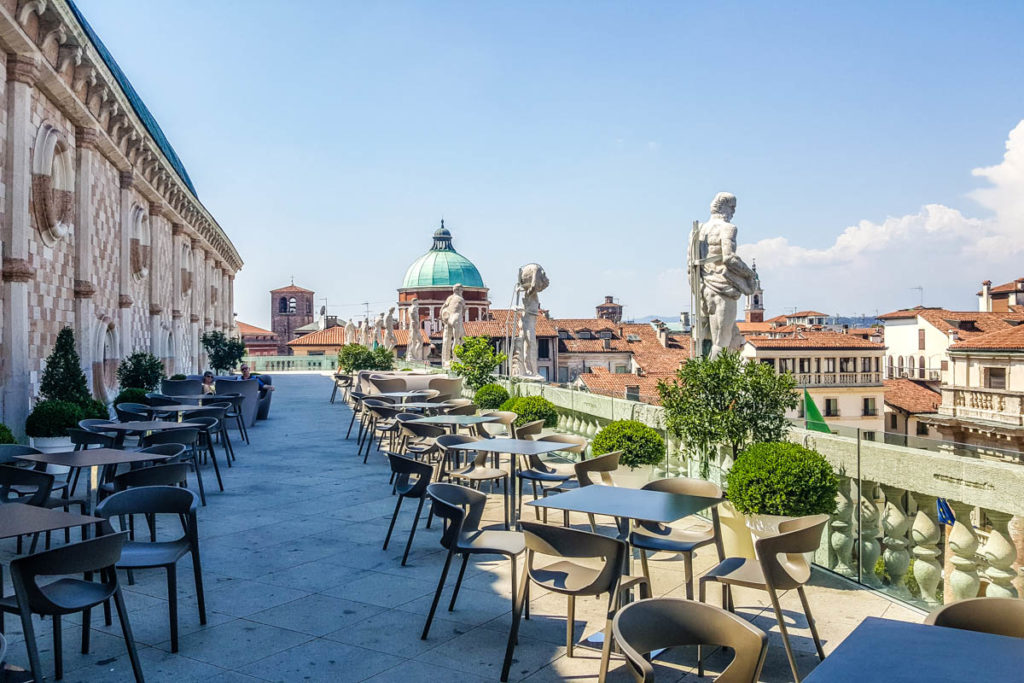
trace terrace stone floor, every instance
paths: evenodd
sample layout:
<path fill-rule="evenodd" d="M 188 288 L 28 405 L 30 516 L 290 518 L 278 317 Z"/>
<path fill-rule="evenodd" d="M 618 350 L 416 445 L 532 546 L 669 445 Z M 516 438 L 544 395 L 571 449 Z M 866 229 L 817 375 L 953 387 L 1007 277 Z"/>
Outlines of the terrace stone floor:
<path fill-rule="evenodd" d="M 180 653 L 170 654 L 165 574 L 161 569 L 136 573 L 136 584 L 123 586 L 147 681 L 408 681 L 427 680 L 481 681 L 498 679 L 511 617 L 508 561 L 497 558 L 471 562 L 455 611 L 446 611 L 452 576 L 427 641 L 419 637 L 444 558 L 437 527 L 419 528 L 408 567 L 399 566 L 413 511 L 404 509 L 388 552 L 380 549 L 393 508 L 386 459 L 373 453 L 365 466 L 356 455 L 355 439 L 344 440 L 351 412 L 342 403 L 328 404 L 331 380 L 316 374 L 277 375 L 271 418 L 251 430 L 252 446 L 236 443 L 238 461 L 224 473 L 225 492 L 210 491 L 199 521 L 209 623 L 199 626 L 188 558 L 179 566 Z M 511 680 L 596 680 L 600 652 L 578 647 L 573 658 L 565 656 L 565 598 L 532 588 L 531 619 L 522 624 Z M 827 653 L 867 616 L 920 621 L 922 614 L 817 570 L 808 593 Z M 93 613 L 91 654 L 80 655 L 80 616 L 64 619 L 65 681 L 128 681 L 132 674 L 118 626 L 106 627 L 98 610 Z M 762 681 L 792 680 L 772 611 L 763 593 L 738 589 L 733 594 L 739 612 L 770 634 L 771 643 Z M 795 593 L 782 599 L 801 671 L 806 676 L 818 662 Z M 682 561 L 669 555 L 651 559 L 655 595 L 683 596 Z M 697 681 L 694 651 L 672 650 L 658 668 L 659 680 Z M 581 598 L 577 605 L 577 637 L 602 629 L 601 601 Z M 8 661 L 26 667 L 27 661 L 19 620 L 7 615 Z M 48 678 L 53 675 L 50 623 L 36 619 L 37 637 Z M 633 680 L 613 654 L 609 681 Z M 712 565 L 713 552 L 700 551 L 695 559 L 695 573 Z M 495 495 L 484 521 L 499 524 L 501 507 Z M 708 672 L 720 671 L 726 656 L 709 658 Z M 4 563 L 14 554 L 12 539 L 0 548 Z M 207 466 L 206 486 L 216 489 L 213 474 Z M 712 601 L 719 600 L 719 590 L 711 588 Z"/>

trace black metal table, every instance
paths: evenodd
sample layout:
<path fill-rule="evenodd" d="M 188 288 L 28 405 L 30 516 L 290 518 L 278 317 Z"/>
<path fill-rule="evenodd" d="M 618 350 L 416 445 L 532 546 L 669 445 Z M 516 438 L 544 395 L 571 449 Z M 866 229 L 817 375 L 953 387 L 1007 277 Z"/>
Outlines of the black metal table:
<path fill-rule="evenodd" d="M 928 683 L 976 681 L 1009 681 L 1021 679 L 1024 662 L 1024 639 L 950 628 L 868 617 L 821 663 L 804 679 L 809 683 L 860 683 L 873 680 L 883 680 L 887 683 Z"/>

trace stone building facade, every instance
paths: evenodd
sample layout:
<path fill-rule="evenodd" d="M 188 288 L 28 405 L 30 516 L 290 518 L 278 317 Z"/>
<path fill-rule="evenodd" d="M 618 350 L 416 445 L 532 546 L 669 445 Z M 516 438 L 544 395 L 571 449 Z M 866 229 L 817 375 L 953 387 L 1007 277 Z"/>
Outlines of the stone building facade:
<path fill-rule="evenodd" d="M 62 326 L 73 327 L 85 371 L 96 398 L 111 401 L 116 391 L 115 369 L 122 356 L 144 349 L 163 359 L 168 372 L 194 372 L 205 364 L 198 338 L 208 329 L 233 333 L 233 279 L 243 263 L 230 240 L 198 199 L 188 175 L 153 117 L 78 9 L 68 0 L 0 0 L 0 65 L 4 70 L 0 115 L 0 227 L 2 247 L 2 305 L 0 309 L 0 378 L 3 420 L 18 434 L 37 392 L 42 367 Z"/>

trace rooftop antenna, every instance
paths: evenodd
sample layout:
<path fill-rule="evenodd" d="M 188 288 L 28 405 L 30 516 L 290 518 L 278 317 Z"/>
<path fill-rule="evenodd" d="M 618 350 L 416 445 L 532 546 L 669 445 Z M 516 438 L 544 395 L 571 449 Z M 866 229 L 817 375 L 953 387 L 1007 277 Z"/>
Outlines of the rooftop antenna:
<path fill-rule="evenodd" d="M 911 292 L 915 290 L 919 292 L 919 304 L 923 309 L 923 294 L 924 290 L 923 286 L 919 285 L 910 288 Z"/>
<path fill-rule="evenodd" d="M 290 277 L 291 285 L 294 286 L 294 275 L 293 275 L 291 276 Z"/>

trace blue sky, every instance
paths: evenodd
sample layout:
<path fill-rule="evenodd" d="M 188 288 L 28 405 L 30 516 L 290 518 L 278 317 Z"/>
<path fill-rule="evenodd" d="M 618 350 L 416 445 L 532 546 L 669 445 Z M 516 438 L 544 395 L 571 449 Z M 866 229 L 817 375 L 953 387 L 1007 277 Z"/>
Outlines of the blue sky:
<path fill-rule="evenodd" d="M 926 304 L 973 309 L 979 281 L 1024 277 L 1024 128 L 1009 138 L 1024 116 L 1024 3 L 890 2 L 831 3 L 533 2 L 326 2 L 77 0 L 81 8 L 155 115 L 194 179 L 200 197 L 232 238 L 247 264 L 235 281 L 238 319 L 268 325 L 269 289 L 294 280 L 328 298 L 332 312 L 346 318 L 393 301 L 406 266 L 426 249 L 442 214 L 455 237 L 455 247 L 479 266 L 495 306 L 507 306 L 518 266 L 535 260 L 546 268 L 552 283 L 541 301 L 557 317 L 590 315 L 605 293 L 619 297 L 629 315 L 674 314 L 690 305 L 681 273 L 687 231 L 719 189 L 737 194 L 741 253 L 757 260 L 770 313 L 806 307 L 844 315 L 916 305 L 921 284 Z"/>

